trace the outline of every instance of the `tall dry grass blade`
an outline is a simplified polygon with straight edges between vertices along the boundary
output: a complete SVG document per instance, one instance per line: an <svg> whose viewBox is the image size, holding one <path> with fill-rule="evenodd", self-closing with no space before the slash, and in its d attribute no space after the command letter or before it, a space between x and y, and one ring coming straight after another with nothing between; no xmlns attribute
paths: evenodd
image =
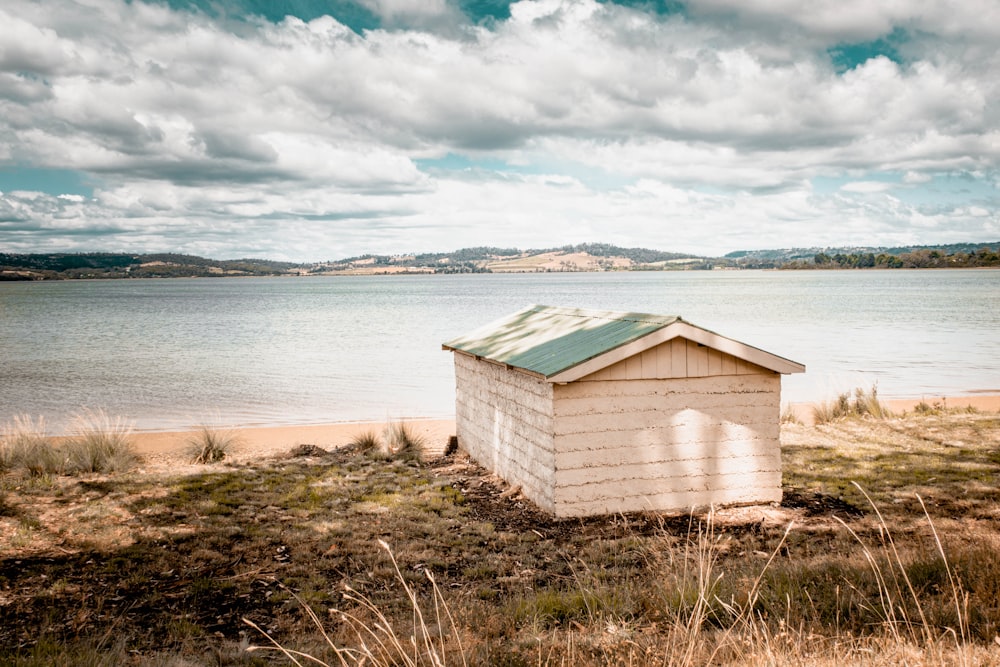
<svg viewBox="0 0 1000 667"><path fill-rule="evenodd" d="M959 596L961 588L960 583L956 579L944 551L942 542L921 496L917 493L917 498L926 517L934 538L937 550L943 561L948 577L956 613L956 617L959 627L955 637L962 664L967 664L965 657L965 652L961 650L969 641L967 624L968 608L968 595L964 595L964 602L960 603Z"/></svg>
<svg viewBox="0 0 1000 667"><path fill-rule="evenodd" d="M431 659L433 664L443 667L444 663L434 649L433 643L419 603L415 594L412 589L406 582L399 568L397 561L388 544L383 540L379 538L378 543L388 554L395 570L397 577L411 604L415 619L419 622L420 634L426 653ZM414 664L418 664L418 657L416 650L415 640L411 640L414 644Z"/></svg>
<svg viewBox="0 0 1000 667"><path fill-rule="evenodd" d="M467 667L468 664L466 660L465 649L462 643L461 636L459 632L453 616L433 576L430 572L425 570L425 573L431 582L435 601L435 608L437 611L439 603L443 607L458 644L459 655L461 656L463 666ZM443 627L439 620L438 627ZM443 634L442 636L442 650L443 648Z"/></svg>
<svg viewBox="0 0 1000 667"><path fill-rule="evenodd" d="M325 667L330 666L310 655L291 649L286 648L274 639L265 631L252 621L242 616L242 621L263 635L269 641L273 644L273 647L251 646L247 648L247 652L266 651L280 652L293 662L297 667L303 667L302 663L297 660L296 656L304 658Z"/></svg>
<svg viewBox="0 0 1000 667"><path fill-rule="evenodd" d="M688 538L685 542L682 557L683 564L679 579L679 598L672 622L671 634L677 634L676 641L670 642L670 651L664 658L664 663L674 665L694 665L694 658L701 645L701 633L710 611L710 601L716 597L713 592L723 577L715 572L718 562L719 551L714 529L714 507L710 507L705 521L695 523L693 511L688 518ZM689 582L694 582L694 601L689 606L686 601Z"/></svg>
<svg viewBox="0 0 1000 667"><path fill-rule="evenodd" d="M842 519L838 515L833 515L834 520L844 527L860 546L867 562L877 583L877 590L879 597L879 603L884 621L893 634L898 644L900 640L894 621L895 616L894 606L891 599L887 596L889 589L877 560L865 541ZM861 591L852 586L859 594Z"/></svg>
<svg viewBox="0 0 1000 667"><path fill-rule="evenodd" d="M922 606L920 598L912 584L888 526L882 513L866 491L856 482L851 483L862 493L875 512L881 528L880 535L884 545L887 541L895 563L909 593L910 597L916 606L921 622L920 627L923 632L926 641L930 642L932 638L929 625ZM901 607L900 611L907 628L911 628L911 639L916 640L912 630L912 625L906 615L905 609ZM902 598L902 591L899 586L899 582L896 576L896 568L892 568L893 579L897 589L897 593Z"/></svg>
<svg viewBox="0 0 1000 667"><path fill-rule="evenodd" d="M730 637L738 625L749 631L749 636L760 638L762 635L766 643L769 638L768 633L761 630L766 627L762 622L759 627L752 623L754 606L759 596L761 586L766 573L785 544L795 522L789 522L778 544L772 551L767 561L754 580L748 593L745 604L737 612L736 616L726 629L721 639L717 642L706 664L714 664L716 656ZM725 603L716 597L721 605Z"/></svg>

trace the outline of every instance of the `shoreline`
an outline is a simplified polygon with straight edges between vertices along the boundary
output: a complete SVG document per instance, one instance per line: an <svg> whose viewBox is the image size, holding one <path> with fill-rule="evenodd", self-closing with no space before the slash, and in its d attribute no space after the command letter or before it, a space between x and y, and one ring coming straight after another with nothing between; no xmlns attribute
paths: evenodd
<svg viewBox="0 0 1000 667"><path fill-rule="evenodd" d="M882 404L892 412L897 413L911 412L921 403L934 407L953 409L971 408L976 410L988 412L1000 412L1000 394L989 393L965 395L926 395L919 398L891 399L880 399ZM805 425L810 426L814 425L813 408L819 403L813 402L788 403L788 407L797 419Z"/></svg>
<svg viewBox="0 0 1000 667"><path fill-rule="evenodd" d="M281 455L300 445L313 445L329 450L349 444L355 437L366 433L383 434L391 424L406 424L414 434L425 441L427 454L432 457L441 455L455 430L455 418L414 418L403 420L353 421L321 423L301 425L268 425L224 426L217 430L234 432L238 438L227 456L227 462L242 462L253 459ZM148 465L188 465L188 441L199 433L199 429L179 430L146 429L133 431L133 442L136 450ZM962 396L929 396L913 399L886 399L882 402L892 411L898 413L913 411L921 402L931 406L955 409L969 408L990 412L1000 412L1000 393ZM806 425L812 425L812 409L816 403L790 403L789 407L798 419Z"/></svg>
<svg viewBox="0 0 1000 667"><path fill-rule="evenodd" d="M402 420L336 422L302 425L282 425L220 426L217 431L234 433L236 441L228 452L225 462L231 463L284 454L298 445L313 445L329 450L347 445L357 436L368 433L381 436L391 424L406 424L414 435L426 442L425 452L432 457L443 454L449 438L455 431L455 419L425 419L415 418ZM133 445L146 464L189 464L189 440L200 433L200 429L184 430L137 430L132 433Z"/></svg>

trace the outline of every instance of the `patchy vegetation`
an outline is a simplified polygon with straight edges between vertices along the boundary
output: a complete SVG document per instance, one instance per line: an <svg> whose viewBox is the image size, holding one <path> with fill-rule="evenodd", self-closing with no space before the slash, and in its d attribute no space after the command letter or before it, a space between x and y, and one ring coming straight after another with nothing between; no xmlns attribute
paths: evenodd
<svg viewBox="0 0 1000 667"><path fill-rule="evenodd" d="M645 514L554 521L459 455L422 464L402 451L388 457L382 448L297 449L302 456L222 466L194 474L135 472L68 477L9 471L0 479L0 662L7 664L137 664L248 665L292 664L279 649L298 651L333 664L504 664L983 664L996 661L1000 629L1000 514L995 495L1000 476L1000 415L943 410L878 420L849 417L814 427L784 425L785 499L781 507L737 508L685 516Z"/></svg>
<svg viewBox="0 0 1000 667"><path fill-rule="evenodd" d="M138 460L133 450L131 423L119 418L111 418L104 411L82 411L74 419L72 436L56 439L46 433L43 419L35 420L27 416L17 416L0 430L0 473L9 470L20 471L31 476L59 474L80 474L124 471L134 467Z"/></svg>

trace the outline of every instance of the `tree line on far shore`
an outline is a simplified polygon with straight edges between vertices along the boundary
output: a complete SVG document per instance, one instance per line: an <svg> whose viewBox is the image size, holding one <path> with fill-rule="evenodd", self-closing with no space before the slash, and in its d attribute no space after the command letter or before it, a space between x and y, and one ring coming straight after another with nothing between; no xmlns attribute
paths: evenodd
<svg viewBox="0 0 1000 667"><path fill-rule="evenodd" d="M835 253L831 255L821 252L814 255L812 262L798 260L784 264L779 268L794 269L816 268L820 269L841 268L961 268L1000 267L1000 254L987 246L973 252L962 252L948 253L937 250L924 249L900 254L876 253Z"/></svg>

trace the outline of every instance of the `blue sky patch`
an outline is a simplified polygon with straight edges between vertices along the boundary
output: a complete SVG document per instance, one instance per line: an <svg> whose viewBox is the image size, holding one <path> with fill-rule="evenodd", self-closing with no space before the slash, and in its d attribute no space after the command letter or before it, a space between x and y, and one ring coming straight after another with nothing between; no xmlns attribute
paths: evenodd
<svg viewBox="0 0 1000 667"><path fill-rule="evenodd" d="M611 2L607 0L599 0L606 4L614 4L661 16L687 16L688 12L685 3L672 0L619 0Z"/></svg>
<svg viewBox="0 0 1000 667"><path fill-rule="evenodd" d="M322 16L330 16L358 33L382 27L379 16L357 0L228 0L222 3L215 0L165 0L170 8L187 11L196 11L217 19L243 20L250 16L259 16L276 23L288 16L293 16L304 21L310 21ZM473 25L510 19L510 0L458 0L454 3ZM674 0L599 0L605 4L614 4L660 16L687 15L685 4Z"/></svg>
<svg viewBox="0 0 1000 667"><path fill-rule="evenodd" d="M351 0L232 0L222 3L211 0L167 0L167 5L174 9L186 11L196 11L217 19L244 20L251 16L258 16L275 23L282 21L287 16L293 16L304 21L310 21L323 16L331 16L356 32L378 28L380 24L378 17L368 9L359 3Z"/></svg>
<svg viewBox="0 0 1000 667"><path fill-rule="evenodd" d="M439 158L426 158L413 160L416 166L423 171L434 174L445 175L449 172L464 173L538 175L559 175L575 179L592 189L605 191L619 189L636 182L634 178L608 172L600 168L574 163L568 163L547 159L535 160L522 164L512 164L502 159L492 158L473 159L461 154L449 153Z"/></svg>
<svg viewBox="0 0 1000 667"><path fill-rule="evenodd" d="M910 39L906 31L900 28L895 28L890 34L873 41L849 44L845 43L838 44L826 50L832 62L838 73L843 73L863 64L874 57L883 56L897 63L904 63L899 48Z"/></svg>
<svg viewBox="0 0 1000 667"><path fill-rule="evenodd" d="M92 197L94 188L88 182L88 178L84 173L72 170L25 167L0 167L0 191L5 192L16 190L21 190L42 192L56 196L63 194L71 194Z"/></svg>
<svg viewBox="0 0 1000 667"><path fill-rule="evenodd" d="M815 193L823 195L830 195L839 191L844 194L858 196L866 193L842 188L854 183L885 183L888 187L884 190L880 191L908 204L922 206L933 204L949 206L963 206L972 204L987 205L997 197L997 191L990 181L962 173L948 173L935 175L926 182L907 183L904 179L904 174L896 172L877 172L854 177L815 177L811 181Z"/></svg>
<svg viewBox="0 0 1000 667"><path fill-rule="evenodd" d="M330 16L358 33L382 27L378 15L356 0L232 0L222 3L212 0L166 0L170 8L188 11L197 11L214 18L223 18L233 20L244 20L250 16L258 16L275 23L282 21L287 16L293 16L304 21L310 21L323 16ZM472 23L482 23L491 20L504 20L510 17L509 7L511 3L507 0L461 0L456 4Z"/></svg>

